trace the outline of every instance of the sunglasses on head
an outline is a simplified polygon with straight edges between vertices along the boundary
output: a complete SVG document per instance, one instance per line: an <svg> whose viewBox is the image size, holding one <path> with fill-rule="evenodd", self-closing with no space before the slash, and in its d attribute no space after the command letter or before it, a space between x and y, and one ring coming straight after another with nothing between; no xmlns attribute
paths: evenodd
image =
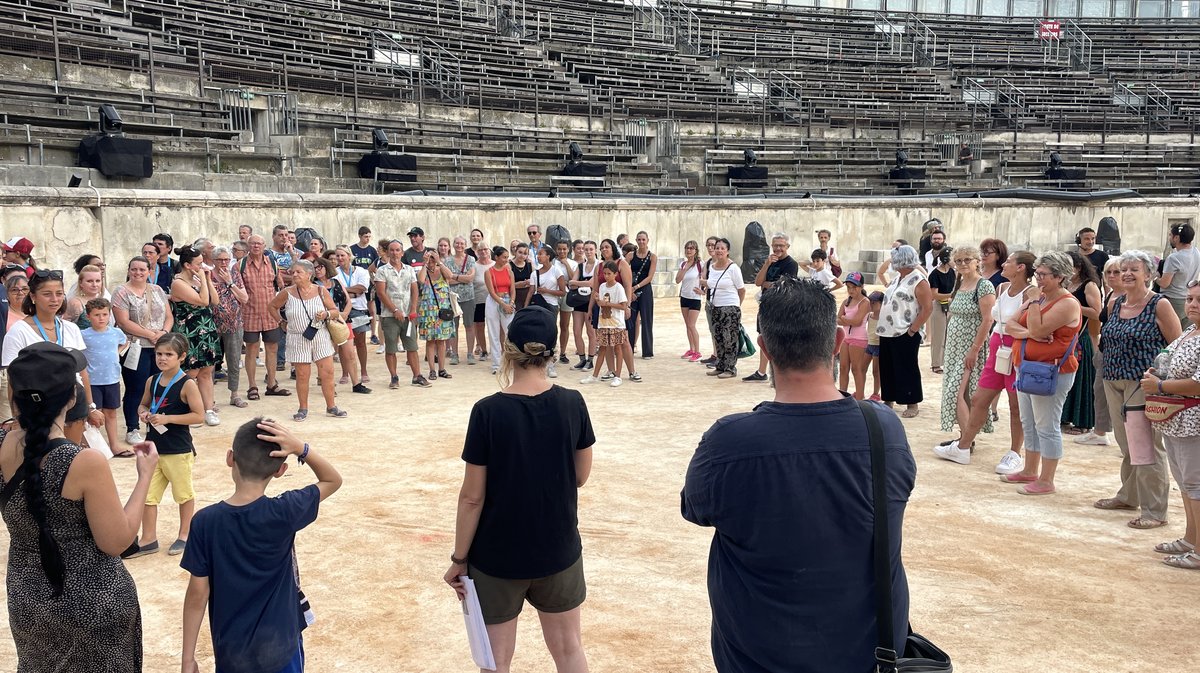
<svg viewBox="0 0 1200 673"><path fill-rule="evenodd" d="M1200 279L1196 280L1193 280L1188 282L1186 287L1189 289L1200 286Z"/></svg>
<svg viewBox="0 0 1200 673"><path fill-rule="evenodd" d="M63 281L63 272L60 270L39 270L34 273L32 278L38 280L52 280Z"/></svg>

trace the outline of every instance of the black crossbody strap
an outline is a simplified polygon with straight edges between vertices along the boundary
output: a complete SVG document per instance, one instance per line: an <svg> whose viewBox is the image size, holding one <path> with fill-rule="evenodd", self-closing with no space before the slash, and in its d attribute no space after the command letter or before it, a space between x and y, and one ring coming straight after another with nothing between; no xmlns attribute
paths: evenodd
<svg viewBox="0 0 1200 673"><path fill-rule="evenodd" d="M874 522L873 547L873 559L876 594L876 612L879 644L875 651L878 673L890 673L896 670L897 654L893 640L894 636L890 551L886 489L886 463L883 432L874 406L869 402L860 400L858 404L866 422L871 451L871 464Z"/></svg>

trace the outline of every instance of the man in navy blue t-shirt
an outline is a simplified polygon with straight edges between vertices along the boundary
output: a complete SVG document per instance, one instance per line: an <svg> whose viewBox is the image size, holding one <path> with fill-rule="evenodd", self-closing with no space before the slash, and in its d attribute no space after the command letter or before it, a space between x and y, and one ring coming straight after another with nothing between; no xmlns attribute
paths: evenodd
<svg viewBox="0 0 1200 673"><path fill-rule="evenodd" d="M688 469L682 496L682 514L690 522L715 528L708 566L708 588L712 614L711 645L716 669L722 673L873 671L878 640L875 585L872 562L873 512L870 449L865 420L856 400L835 389L831 362L838 340L835 298L816 281L783 277L763 295L759 311L759 344L772 365L775 401L761 403L753 411L720 418L704 435ZM876 404L886 443L895 648L903 645L908 625L908 585L900 557L903 513L915 480L915 466L901 422L886 407Z"/></svg>
<svg viewBox="0 0 1200 673"><path fill-rule="evenodd" d="M299 587L294 548L295 533L315 521L320 503L339 488L343 480L331 464L278 423L259 417L239 427L225 461L232 469L235 491L229 498L201 510L195 515L181 566L191 574L184 602L182 673L199 673L195 655L199 631L207 606L217 673L302 673L305 660L300 635L307 617ZM319 482L269 498L264 491L272 479L283 475L287 455L295 455L298 463L310 466Z"/></svg>

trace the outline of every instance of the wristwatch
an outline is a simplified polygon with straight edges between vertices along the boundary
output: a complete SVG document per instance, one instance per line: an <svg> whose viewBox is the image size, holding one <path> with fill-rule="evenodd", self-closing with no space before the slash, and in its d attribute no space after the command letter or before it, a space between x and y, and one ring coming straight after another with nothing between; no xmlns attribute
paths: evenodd
<svg viewBox="0 0 1200 673"><path fill-rule="evenodd" d="M94 411L98 409L97 405L94 403L90 403L89 406L89 412Z"/></svg>

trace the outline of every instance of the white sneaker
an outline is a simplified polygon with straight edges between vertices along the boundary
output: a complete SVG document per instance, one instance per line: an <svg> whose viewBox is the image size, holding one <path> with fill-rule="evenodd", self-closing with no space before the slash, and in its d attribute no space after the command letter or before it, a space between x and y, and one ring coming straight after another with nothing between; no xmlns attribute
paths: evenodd
<svg viewBox="0 0 1200 673"><path fill-rule="evenodd" d="M621 386L623 382L621 378L614 376L610 383L610 387L617 387Z"/></svg>
<svg viewBox="0 0 1200 673"><path fill-rule="evenodd" d="M1109 446L1109 441L1107 436L1100 436L1091 431L1086 433L1075 438L1073 441L1078 444L1100 446Z"/></svg>
<svg viewBox="0 0 1200 673"><path fill-rule="evenodd" d="M552 364L548 369L548 377L552 379L557 379L558 375L554 366Z"/></svg>
<svg viewBox="0 0 1200 673"><path fill-rule="evenodd" d="M385 345L381 344L376 350L376 354L384 354L385 352Z"/></svg>
<svg viewBox="0 0 1200 673"><path fill-rule="evenodd" d="M220 423L220 419L215 410L209 410L205 412L205 421L206 425L211 426L218 426Z"/></svg>
<svg viewBox="0 0 1200 673"><path fill-rule="evenodd" d="M126 444L134 445L143 442L144 438L142 434L136 430L134 430L127 433L125 437Z"/></svg>
<svg viewBox="0 0 1200 673"><path fill-rule="evenodd" d="M1024 466L1024 460L1021 455L1010 450L1002 458L995 469L996 473L1002 475L1010 475L1021 471Z"/></svg>
<svg viewBox="0 0 1200 673"><path fill-rule="evenodd" d="M597 382L599 379L591 375L589 375L580 380L580 384L589 384Z"/></svg>
<svg viewBox="0 0 1200 673"><path fill-rule="evenodd" d="M969 449L963 449L959 447L958 439L947 445L938 445L933 448L933 452L940 458L964 465L969 465L971 461L971 453Z"/></svg>

